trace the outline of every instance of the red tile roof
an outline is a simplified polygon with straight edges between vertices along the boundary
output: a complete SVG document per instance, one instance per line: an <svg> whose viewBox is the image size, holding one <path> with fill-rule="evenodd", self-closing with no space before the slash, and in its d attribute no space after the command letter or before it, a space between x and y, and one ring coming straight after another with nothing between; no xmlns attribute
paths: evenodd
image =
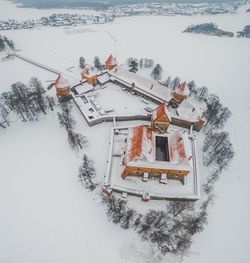
<svg viewBox="0 0 250 263"><path fill-rule="evenodd" d="M157 107L153 113L152 117L152 121L153 121L161 117L162 117L165 113L168 118L170 122L171 121L171 117L166 104L164 103L162 103L158 108Z"/></svg>

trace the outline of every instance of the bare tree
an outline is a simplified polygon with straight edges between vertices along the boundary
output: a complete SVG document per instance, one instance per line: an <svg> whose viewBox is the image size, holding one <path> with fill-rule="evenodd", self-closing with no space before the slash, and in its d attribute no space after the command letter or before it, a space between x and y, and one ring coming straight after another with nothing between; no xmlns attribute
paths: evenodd
<svg viewBox="0 0 250 263"><path fill-rule="evenodd" d="M33 96L33 98L38 107L37 106L38 111L42 111L45 115L46 113L46 107L47 107L44 95L45 91L46 92L42 85L41 81L36 78L37 77L32 77L29 83L31 88L32 87L34 90L34 92L32 92L31 91L30 96Z"/></svg>
<svg viewBox="0 0 250 263"><path fill-rule="evenodd" d="M170 86L172 90L175 90L178 86L179 85L181 80L180 79L179 77L175 77L172 82Z"/></svg>
<svg viewBox="0 0 250 263"><path fill-rule="evenodd" d="M96 174L93 163L93 161L88 158L87 155L84 154L82 159L82 163L79 169L79 171L78 176L83 185L88 189L92 191L95 189L97 184L93 181Z"/></svg>
<svg viewBox="0 0 250 263"><path fill-rule="evenodd" d="M83 149L83 147L87 145L87 141L86 137L78 133L76 133L72 130L67 130L68 132L68 141L72 149L78 151L82 149Z"/></svg>
<svg viewBox="0 0 250 263"><path fill-rule="evenodd" d="M203 87L199 87L196 92L196 96L195 98L199 101L206 101L206 100L208 97L208 88L204 86Z"/></svg>

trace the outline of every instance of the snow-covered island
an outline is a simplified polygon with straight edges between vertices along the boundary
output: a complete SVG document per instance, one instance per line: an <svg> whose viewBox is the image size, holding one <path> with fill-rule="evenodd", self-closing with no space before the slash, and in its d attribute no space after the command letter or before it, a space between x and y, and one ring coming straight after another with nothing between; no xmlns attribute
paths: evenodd
<svg viewBox="0 0 250 263"><path fill-rule="evenodd" d="M240 5L234 12L221 15L189 15L190 7L182 5L183 12L181 16L157 15L161 8L155 9L155 14L135 15L121 15L109 23L48 26L36 26L30 29L8 30L1 32L0 47L2 52L0 56L0 145L1 174L0 179L0 261L27 263L59 262L63 263L98 262L103 261L129 263L159 263L168 262L177 263L249 261L249 212L246 208L249 198L249 179L247 175L249 155L249 91L246 87L249 82L249 40L242 38L226 38L192 34L183 34L182 30L191 24L195 25L214 21L218 27L234 33L249 23L248 5ZM98 15L100 11L83 9L37 9L17 8L9 2L0 0L0 14L2 20L26 21L56 14L59 22L62 14ZM216 8L216 4L201 4L200 7Z"/></svg>
<svg viewBox="0 0 250 263"><path fill-rule="evenodd" d="M214 36L225 37L233 37L234 35L234 33L233 32L225 31L221 29L219 29L217 25L213 23L203 23L205 24L192 25L186 28L183 32L184 33L189 33L202 34Z"/></svg>
<svg viewBox="0 0 250 263"><path fill-rule="evenodd" d="M164 255L168 253L184 253L190 247L192 236L203 230L207 219L207 209L211 203L214 184L223 170L227 167L235 154L227 133L213 132L224 126L231 113L229 109L221 104L219 98L213 94L209 94L207 88L203 87L197 89L194 82L182 82L177 78L162 83L156 82L161 78L162 68L160 64L153 65L153 61L149 59L142 59L138 60L130 57L127 61L128 69L118 63L115 57L111 54L103 64L98 57L94 57L94 65L90 65L85 62L85 58L80 57L79 65L82 70L79 81L73 84L57 70L48 67L21 55L14 51L7 54L3 61L7 61L11 59L19 59L34 66L58 75L56 79L49 84L47 88L50 92L55 90L58 100L53 96L48 96L39 79L32 77L28 85L20 82L12 83L10 92L5 92L0 96L1 110L0 126L5 129L13 122L13 112L24 122L39 120L41 114L47 115L49 111L56 111L59 123L66 131L70 147L79 154L86 148L88 141L84 133L75 131L75 126L80 120L76 121L73 108L79 112L91 131L98 125L104 122L112 122L109 146L109 153L106 170L101 185L97 180L93 161L84 153L78 176L85 188L95 193L98 189L103 191L103 199L109 218L124 229L135 228L144 240L156 245L156 249ZM167 212L152 210L144 215L134 208L127 205L129 195L140 198L145 203L152 199L173 201L167 205ZM196 141L204 125L204 133L203 137L203 165L213 170L212 174L203 175L201 190L199 169L202 165L198 156L201 149L197 149ZM141 69L145 67L153 68L151 74L153 81L136 73L139 69L139 64ZM158 223L145 226L148 216L155 222L161 222L161 231L159 232ZM116 125L120 122L127 122L127 125ZM189 202L199 200L198 205ZM173 233L172 228L176 229L176 224L180 225ZM132 125L133 121L137 121L137 125ZM108 101L108 97L112 97L112 101Z"/></svg>

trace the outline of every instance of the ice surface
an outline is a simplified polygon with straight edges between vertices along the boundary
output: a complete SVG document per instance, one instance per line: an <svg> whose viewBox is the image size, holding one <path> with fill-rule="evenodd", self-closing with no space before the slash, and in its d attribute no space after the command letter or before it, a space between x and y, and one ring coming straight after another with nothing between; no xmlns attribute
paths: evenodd
<svg viewBox="0 0 250 263"><path fill-rule="evenodd" d="M18 48L23 49L19 53L41 63L65 72L65 77L72 82L80 81L80 73L77 69L70 72L65 70L73 65L77 68L80 55L86 57L87 63L92 63L94 56L98 55L103 61L112 53L121 64L129 57L150 57L163 66L165 75L178 76L184 81L195 80L199 86L206 85L210 91L219 95L225 105L229 107L233 114L226 127L230 131L231 139L236 151L236 155L232 164L218 183L215 190L217 196L214 207L209 211L209 224L204 232L196 237L189 256L184 257L184 263L209 262L249 262L250 255L248 245L250 241L249 225L250 215L248 207L250 196L250 182L248 173L250 124L248 120L250 107L249 99L250 67L249 39L225 38L184 34L180 33L189 25L214 21L222 29L236 32L249 23L250 14L241 9L239 14L232 15L181 17L133 17L117 19L113 24L83 26L73 32L67 28L49 28L29 30L7 31L1 33L14 40ZM50 124L38 123L37 129L28 125L14 126L6 133L0 129L1 175L0 207L1 212L0 223L0 261L25 263L38 262L99 262L107 257L110 262L151 262L150 257L151 250L138 240L133 232L120 230L117 226L108 223L101 207L81 187L76 178L77 162L67 150L68 145L62 129L55 128L53 120ZM34 75L41 79L44 85L50 80L56 80L56 75L16 60L0 63L0 87L2 91L9 89L11 83L18 81L26 82ZM95 160L99 179L105 174L111 123L94 127L94 131L88 128L80 115L82 133L87 135L91 146L85 151ZM55 10L16 9L8 2L0 0L0 17L4 19L10 17L27 19L53 13ZM134 200L138 207L153 208L155 204L143 204ZM94 232L89 231L89 225L95 225ZM25 158L27 152L33 153ZM163 263L170 260L163 258Z"/></svg>

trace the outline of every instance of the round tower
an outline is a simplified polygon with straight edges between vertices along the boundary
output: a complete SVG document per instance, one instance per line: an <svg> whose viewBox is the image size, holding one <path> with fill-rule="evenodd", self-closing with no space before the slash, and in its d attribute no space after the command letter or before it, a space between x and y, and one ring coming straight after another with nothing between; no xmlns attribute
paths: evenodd
<svg viewBox="0 0 250 263"><path fill-rule="evenodd" d="M58 96L61 97L69 95L70 91L70 84L68 80L64 78L60 75L59 75L55 82L56 91Z"/></svg>

